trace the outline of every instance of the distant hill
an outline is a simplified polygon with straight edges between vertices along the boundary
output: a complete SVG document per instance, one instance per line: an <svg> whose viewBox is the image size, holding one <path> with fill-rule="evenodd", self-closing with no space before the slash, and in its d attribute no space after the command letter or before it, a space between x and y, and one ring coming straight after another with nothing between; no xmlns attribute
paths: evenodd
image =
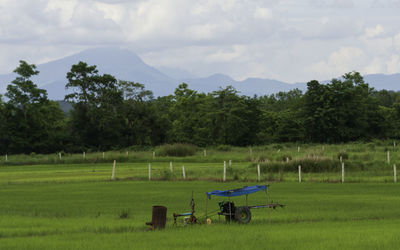
<svg viewBox="0 0 400 250"><path fill-rule="evenodd" d="M39 75L33 79L38 86L47 90L50 99L57 100L63 100L68 91L65 90L66 78L66 74L70 69L73 64L83 61L91 65L97 65L100 72L112 74L118 79L133 81L142 83L157 96L162 96L172 94L177 86L183 82L187 83L189 87L200 92L211 92L230 85L234 87L242 94L250 96L256 95L260 96L298 88L304 91L306 90L306 83L301 83L291 84L276 80L271 79L249 78L242 81L237 81L226 75L220 74L216 74L206 77L193 77L191 74L179 69L165 68L157 69L144 63L142 59L130 50L115 48L98 48L85 50L79 53L61 59L38 65ZM400 91L400 74L386 75L380 74L364 75L364 80L377 90L383 89ZM8 84L15 78L15 74L8 74L6 75L0 75L0 93L4 93Z"/></svg>

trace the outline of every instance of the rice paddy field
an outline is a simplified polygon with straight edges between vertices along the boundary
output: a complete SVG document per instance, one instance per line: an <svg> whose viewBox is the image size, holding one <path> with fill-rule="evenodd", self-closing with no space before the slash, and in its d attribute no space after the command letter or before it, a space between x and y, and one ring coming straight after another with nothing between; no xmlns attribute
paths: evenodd
<svg viewBox="0 0 400 250"><path fill-rule="evenodd" d="M251 148L207 149L206 157L201 149L192 157L153 157L152 151L132 152L106 152L104 159L101 153L85 153L85 160L81 154L71 155L63 154L60 161L59 155L30 155L8 156L7 162L2 160L0 167L0 249L219 249L223 248L238 249L400 249L400 183L394 183L393 166L399 158L394 142L377 142L339 145L273 145ZM179 217L177 225L173 225L173 213L189 212L192 192L196 203L196 215L203 223L206 203L205 192L237 188L256 184L268 184L271 201L285 204L285 208L252 210L252 221L248 224L227 223L216 215L211 217L211 224L183 225L183 219ZM152 231L144 224L151 220L152 205L162 205L168 208L166 230ZM305 167L302 183L298 183L298 173L287 166L294 161L301 161L306 164L305 158L321 164L311 166L321 167L327 159L335 167L322 170ZM249 205L266 204L265 191L249 195ZM226 200L222 197L213 197L208 202L208 213L217 211L219 201ZM339 155L347 166L345 182L341 183L341 164ZM222 181L223 161L227 162L227 182ZM264 164L261 173L261 181L257 181L256 164ZM117 162L114 182L110 180L114 158ZM238 205L245 204L244 197L234 197L233 201ZM182 165L185 165L186 179L182 177ZM148 174L148 163L151 163L151 181ZM170 171L170 161L173 165L173 172ZM233 167L228 167L230 159Z"/></svg>

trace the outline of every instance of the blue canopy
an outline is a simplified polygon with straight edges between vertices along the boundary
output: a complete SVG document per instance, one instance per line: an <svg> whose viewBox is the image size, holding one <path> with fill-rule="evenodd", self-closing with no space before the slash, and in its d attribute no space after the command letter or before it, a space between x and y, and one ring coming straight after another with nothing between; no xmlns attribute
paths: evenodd
<svg viewBox="0 0 400 250"><path fill-rule="evenodd" d="M211 192L206 192L207 195L209 199L211 199L211 195L219 196L230 197L237 196L246 195L257 192L263 190L267 190L267 185L256 185L254 186L246 186L242 188L238 189L229 190L223 191L215 190Z"/></svg>

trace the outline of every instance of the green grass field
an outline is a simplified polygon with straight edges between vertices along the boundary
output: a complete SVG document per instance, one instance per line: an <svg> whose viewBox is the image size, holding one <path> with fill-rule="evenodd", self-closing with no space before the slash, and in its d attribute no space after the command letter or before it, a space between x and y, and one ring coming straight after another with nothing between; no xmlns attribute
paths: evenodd
<svg viewBox="0 0 400 250"><path fill-rule="evenodd" d="M366 144L328 145L302 145L299 153L296 145L281 145L253 148L251 157L248 148L234 148L228 151L209 150L206 158L200 150L197 155L183 158L173 157L152 157L151 152L131 152L128 157L125 152L106 152L105 160L100 153L87 154L85 160L80 159L82 155L63 156L62 161L51 155L8 156L8 162L0 163L0 249L209 249L400 249L400 183L393 183L393 165L397 160L397 148L378 142L384 145ZM285 208L252 210L252 220L248 225L227 224L222 217L213 216L211 225L191 225L183 227L182 217L174 227L172 213L177 212L189 212L192 190L196 204L196 214L204 222L205 192L217 189L221 190L266 183L270 185L271 200L287 205ZM348 155L345 183L341 183L340 165L331 171L303 172L303 183L298 183L297 171L276 172L272 171L262 171L261 182L257 182L257 171L253 165L260 159L268 157L268 164L282 162L287 155L292 158L323 157L337 160L338 152L345 150ZM165 205L168 209L167 228L162 231L151 231L144 223L151 220L152 205ZM257 205L266 203L265 191L249 195L249 205ZM228 169L227 182L222 182L223 160L233 160L232 170ZM218 204L223 198L213 197L208 203L208 212L218 210ZM110 181L113 159L117 159L116 181ZM152 180L148 181L148 163L152 163ZM244 197L237 197L233 199L236 204L245 204ZM188 179L182 180L182 167L184 163ZM387 149L391 149L391 164L387 163ZM173 161L174 173L169 171L169 161Z"/></svg>
<svg viewBox="0 0 400 250"><path fill-rule="evenodd" d="M239 249L244 248L263 249L267 248L278 249L338 249L399 249L400 231L398 226L400 222L400 185L392 183L304 183L288 182L270 183L271 199L287 205L284 209L271 210L269 217L266 209L253 210L253 219L248 225L226 224L222 217L220 223L217 216L212 217L212 225L183 226L182 220L177 227L172 225L172 212L188 212L192 190L196 201L197 216L203 217L205 205L205 192L217 189L227 189L256 184L252 182L172 181L152 181L122 180L113 182L102 180L101 174L93 178L82 173L94 167L89 165L67 166L40 166L1 167L0 198L0 249L175 249L226 248ZM168 207L167 230L156 232L150 232L144 222L151 220L151 205L164 205ZM249 196L249 204L265 204L266 194L261 192ZM209 211L217 209L217 202L224 199L213 197L209 202ZM244 202L243 198L238 197L233 200L239 204ZM128 218L120 218L123 213L128 214ZM109 165L107 170L104 178L110 174ZM62 171L69 171L70 175L66 174Z"/></svg>

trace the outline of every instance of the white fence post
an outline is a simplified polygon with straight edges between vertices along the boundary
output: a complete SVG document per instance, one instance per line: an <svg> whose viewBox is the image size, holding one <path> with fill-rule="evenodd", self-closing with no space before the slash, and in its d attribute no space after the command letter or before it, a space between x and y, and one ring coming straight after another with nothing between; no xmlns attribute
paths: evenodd
<svg viewBox="0 0 400 250"><path fill-rule="evenodd" d="M223 172L223 182L227 181L226 180L226 161L224 161Z"/></svg>
<svg viewBox="0 0 400 250"><path fill-rule="evenodd" d="M207 152L205 148L204 150L204 157L208 156L207 155Z"/></svg>
<svg viewBox="0 0 400 250"><path fill-rule="evenodd" d="M288 164L289 161L289 157L286 157L286 161Z"/></svg>
<svg viewBox="0 0 400 250"><path fill-rule="evenodd" d="M5 157L5 161L8 162L8 155L6 153Z"/></svg>
<svg viewBox="0 0 400 250"><path fill-rule="evenodd" d="M395 148L396 146L396 142L394 140L393 145Z"/></svg>
<svg viewBox="0 0 400 250"><path fill-rule="evenodd" d="M105 157L105 153L103 151L102 156L103 160Z"/></svg>
<svg viewBox="0 0 400 250"><path fill-rule="evenodd" d="M298 173L299 183L303 182L302 181L301 166L300 164L298 167Z"/></svg>
<svg viewBox="0 0 400 250"><path fill-rule="evenodd" d="M184 181L186 178L185 168L183 164L182 167L182 171Z"/></svg>
<svg viewBox="0 0 400 250"><path fill-rule="evenodd" d="M345 172L344 167L344 162L342 162L342 183L344 183L344 175L345 173L344 170Z"/></svg>
<svg viewBox="0 0 400 250"><path fill-rule="evenodd" d="M397 171L396 164L394 164L394 181L396 184L397 180Z"/></svg>
<svg viewBox="0 0 400 250"><path fill-rule="evenodd" d="M114 180L115 174L116 164L116 160L114 160L113 165L112 173L111 180Z"/></svg>
<svg viewBox="0 0 400 250"><path fill-rule="evenodd" d="M59 154L59 158L61 161L62 157L60 151Z"/></svg>
<svg viewBox="0 0 400 250"><path fill-rule="evenodd" d="M232 160L229 160L229 168L232 169Z"/></svg>
<svg viewBox="0 0 400 250"><path fill-rule="evenodd" d="M84 151L83 153L83 159L87 158L86 157L86 155Z"/></svg>
<svg viewBox="0 0 400 250"><path fill-rule="evenodd" d="M172 174L173 172L173 165L171 161L170 163L170 170Z"/></svg>
<svg viewBox="0 0 400 250"><path fill-rule="evenodd" d="M387 151L387 161L389 165L390 163L390 151Z"/></svg>
<svg viewBox="0 0 400 250"><path fill-rule="evenodd" d="M297 149L297 152L300 152L300 147L298 145Z"/></svg>
<svg viewBox="0 0 400 250"><path fill-rule="evenodd" d="M129 151L126 151L126 156L129 157Z"/></svg>
<svg viewBox="0 0 400 250"><path fill-rule="evenodd" d="M340 162L342 162L343 161L342 156L341 154L340 156Z"/></svg>
<svg viewBox="0 0 400 250"><path fill-rule="evenodd" d="M257 165L258 178L258 182L262 181L261 180L260 171L260 164Z"/></svg>
<svg viewBox="0 0 400 250"><path fill-rule="evenodd" d="M153 151L153 160L156 156L155 151Z"/></svg>
<svg viewBox="0 0 400 250"><path fill-rule="evenodd" d="M149 176L149 180L151 180L151 164L150 162L148 166Z"/></svg>

